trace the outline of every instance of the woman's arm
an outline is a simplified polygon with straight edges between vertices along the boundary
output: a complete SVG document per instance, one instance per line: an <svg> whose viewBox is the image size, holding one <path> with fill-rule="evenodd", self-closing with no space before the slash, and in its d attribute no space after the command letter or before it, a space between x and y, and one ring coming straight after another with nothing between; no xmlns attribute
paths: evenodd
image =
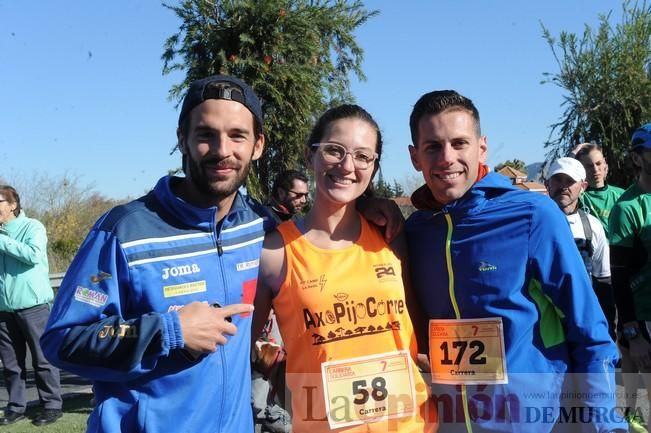
<svg viewBox="0 0 651 433"><path fill-rule="evenodd" d="M254 304L255 308L253 317L252 340L252 345L259 338L262 331L268 318L272 303L273 298L278 292L286 274L286 264L283 239L279 232L275 231L266 234L260 260L258 277L255 300Z"/></svg>
<svg viewBox="0 0 651 433"><path fill-rule="evenodd" d="M408 257L408 251L404 232L401 232L391 243L391 247L394 252L401 262L402 274L407 308L409 313L416 336L418 345L418 353L427 354L429 349L428 334L428 323L417 301L411 288L411 281Z"/></svg>

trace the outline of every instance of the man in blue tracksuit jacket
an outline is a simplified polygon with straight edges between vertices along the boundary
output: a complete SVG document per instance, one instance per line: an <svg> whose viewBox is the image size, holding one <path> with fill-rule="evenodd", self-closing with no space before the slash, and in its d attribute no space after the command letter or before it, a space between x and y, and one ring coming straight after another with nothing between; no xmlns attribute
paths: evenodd
<svg viewBox="0 0 651 433"><path fill-rule="evenodd" d="M613 363L618 354L565 218L553 201L545 196L517 189L503 176L489 172L485 165L487 150L486 137L481 136L478 111L470 100L453 91L435 91L422 96L413 109L410 122L413 143L409 151L415 168L423 173L426 184L413 194L412 201L418 210L408 219L406 227L414 291L429 321L428 329L420 328L420 340L428 342L428 352L433 384L433 398L437 401L442 432L546 432L569 427L569 431L605 432L626 431L626 425L616 409Z"/></svg>
<svg viewBox="0 0 651 433"><path fill-rule="evenodd" d="M186 177L163 177L147 196L110 210L95 224L71 265L58 292L41 344L48 359L56 366L93 380L97 405L88 420L88 432L247 432L253 429L250 399L250 332L252 304L255 291L259 257L265 230L273 221L266 208L237 192L247 176L251 161L260 157L264 146L261 104L248 85L233 77L214 76L192 83L185 97L179 119L178 137Z"/></svg>

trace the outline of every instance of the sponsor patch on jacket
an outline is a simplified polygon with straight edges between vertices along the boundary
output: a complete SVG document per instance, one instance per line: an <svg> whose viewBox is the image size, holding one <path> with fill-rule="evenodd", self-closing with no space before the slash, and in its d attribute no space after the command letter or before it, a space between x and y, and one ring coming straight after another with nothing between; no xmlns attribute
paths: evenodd
<svg viewBox="0 0 651 433"><path fill-rule="evenodd" d="M84 303L97 307L100 307L106 304L108 297L108 295L104 293L86 288L81 286L77 286L74 296L75 300Z"/></svg>
<svg viewBox="0 0 651 433"><path fill-rule="evenodd" d="M247 304L253 304L255 298L257 282L257 279L251 279L253 280L248 280L244 282L242 287L243 291L242 298L242 303ZM242 313L240 317L246 317L250 316L250 313Z"/></svg>
<svg viewBox="0 0 651 433"><path fill-rule="evenodd" d="M163 287L164 297L166 298L184 295L203 292L207 291L206 284L206 280L173 285Z"/></svg>
<svg viewBox="0 0 651 433"><path fill-rule="evenodd" d="M90 278L91 283L98 283L107 279L111 279L112 275L109 273L102 271L101 270L98 274L94 275L93 274Z"/></svg>
<svg viewBox="0 0 651 433"><path fill-rule="evenodd" d="M253 260L245 262L237 263L236 266L236 270L238 271L242 271L254 268L257 268L259 265L259 259L255 259L257 260Z"/></svg>
<svg viewBox="0 0 651 433"><path fill-rule="evenodd" d="M487 262L481 261L479 265L478 270L481 272L486 272L493 271L497 270L497 267Z"/></svg>

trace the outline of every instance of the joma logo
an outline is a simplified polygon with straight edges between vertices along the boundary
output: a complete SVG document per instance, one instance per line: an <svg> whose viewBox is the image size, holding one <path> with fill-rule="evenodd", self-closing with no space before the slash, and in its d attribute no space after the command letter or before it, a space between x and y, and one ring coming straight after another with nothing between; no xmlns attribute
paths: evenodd
<svg viewBox="0 0 651 433"><path fill-rule="evenodd" d="M170 276L173 277L181 276L198 273L200 272L200 268L197 264L188 265L178 266L167 268L163 268L163 272L162 277L166 281Z"/></svg>
<svg viewBox="0 0 651 433"><path fill-rule="evenodd" d="M124 338L138 338L138 329L134 326L121 324L116 326L112 326L108 325L103 327L98 334L99 338L105 338L110 337L114 338L116 337L121 339Z"/></svg>

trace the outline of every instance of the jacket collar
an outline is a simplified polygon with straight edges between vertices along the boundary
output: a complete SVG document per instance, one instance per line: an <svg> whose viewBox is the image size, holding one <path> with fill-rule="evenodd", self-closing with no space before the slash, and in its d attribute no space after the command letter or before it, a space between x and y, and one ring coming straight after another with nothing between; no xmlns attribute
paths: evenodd
<svg viewBox="0 0 651 433"><path fill-rule="evenodd" d="M218 210L216 206L205 208L195 206L187 202L173 193L171 186L172 182L180 181L180 178L172 176L164 176L159 180L154 189L153 193L156 197L164 209L176 219L192 227L205 231L210 231L215 229L216 224L215 217ZM237 191L236 196L229 211L223 221L228 220L228 216L234 213L242 211L247 209L247 205L241 193Z"/></svg>
<svg viewBox="0 0 651 433"><path fill-rule="evenodd" d="M410 200L417 209L422 210L445 211L468 209L476 207L480 201L487 197L506 190L513 190L515 188L506 177L495 173L490 173L487 166L481 165L477 180L467 192L460 198L444 205L438 202L433 196L427 185L420 186L412 195Z"/></svg>
<svg viewBox="0 0 651 433"><path fill-rule="evenodd" d="M7 222L1 225L5 230L9 231L9 232L17 229L22 226L22 225L26 219L26 214L21 210L18 216L10 221Z"/></svg>

